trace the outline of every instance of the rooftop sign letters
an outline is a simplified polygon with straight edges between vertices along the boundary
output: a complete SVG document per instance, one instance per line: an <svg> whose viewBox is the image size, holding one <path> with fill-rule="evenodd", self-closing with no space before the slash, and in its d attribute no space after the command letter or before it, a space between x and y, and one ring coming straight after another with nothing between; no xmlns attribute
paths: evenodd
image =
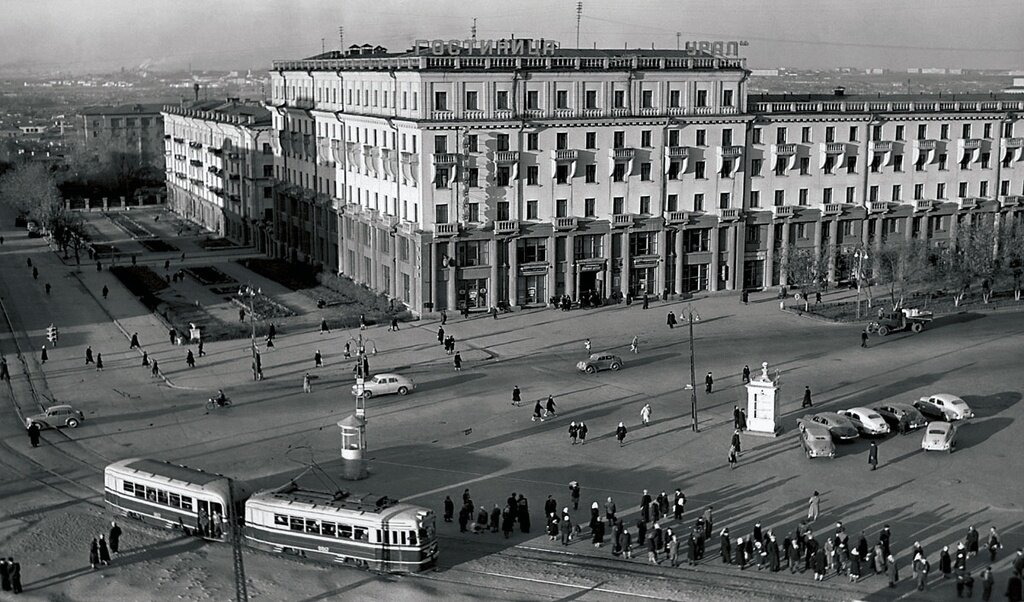
<svg viewBox="0 0 1024 602"><path fill-rule="evenodd" d="M426 51L437 56L449 55L454 56L464 54L488 56L517 56L521 55L550 56L554 55L559 43L550 40L516 39L500 39L494 40L486 39L447 40L435 39L436 40L416 39L414 45L415 51L420 52Z"/></svg>
<svg viewBox="0 0 1024 602"><path fill-rule="evenodd" d="M709 54L718 57L739 57L739 47L748 45L748 41L687 41L684 46L687 56L699 56Z"/></svg>

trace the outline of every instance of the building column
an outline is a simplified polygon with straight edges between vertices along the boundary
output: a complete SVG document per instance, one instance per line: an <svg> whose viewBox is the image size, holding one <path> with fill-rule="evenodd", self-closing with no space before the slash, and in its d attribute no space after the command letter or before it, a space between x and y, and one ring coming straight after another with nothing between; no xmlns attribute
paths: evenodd
<svg viewBox="0 0 1024 602"><path fill-rule="evenodd" d="M429 283L430 291L429 302L431 303L432 311L437 311L440 309L438 306L439 299L437 282L439 273L438 266L438 249L435 242L431 241L427 246L429 250L428 266L429 272Z"/></svg>
<svg viewBox="0 0 1024 602"><path fill-rule="evenodd" d="M913 220L914 218L913 213L904 218L905 222L904 236L906 241L912 240Z"/></svg>
<svg viewBox="0 0 1024 602"><path fill-rule="evenodd" d="M655 270L656 276L655 285L656 287L655 294L664 300L667 296L665 293L667 286L666 273L666 266L669 255L667 245L667 232L664 224L657 234L657 249L663 260L659 268Z"/></svg>
<svg viewBox="0 0 1024 602"><path fill-rule="evenodd" d="M450 267L448 272L447 291L448 298L447 302L449 311L457 311L458 307L457 289L456 282L456 271L459 267ZM454 240L449 240L446 244L447 251L446 252L450 260L455 259L455 246L456 244Z"/></svg>
<svg viewBox="0 0 1024 602"><path fill-rule="evenodd" d="M683 243L684 239L683 228L681 227L676 231L675 240L676 261L675 283L675 293L680 296L683 292L684 255L684 248Z"/></svg>
<svg viewBox="0 0 1024 602"><path fill-rule="evenodd" d="M874 247L876 254L880 251L882 245L882 241L884 233L883 227L884 227L884 217L875 217L875 236Z"/></svg>
<svg viewBox="0 0 1024 602"><path fill-rule="evenodd" d="M869 241L869 233L867 225L867 219L863 219L865 220L860 220L861 232L861 243L863 248L866 249L870 248Z"/></svg>
<svg viewBox="0 0 1024 602"><path fill-rule="evenodd" d="M547 237L546 244L546 255L548 258L549 268L546 273L546 281L547 297L550 298L556 294L556 285L557 281L556 272L558 268L556 248L557 239L554 232ZM546 300L541 301L546 303Z"/></svg>
<svg viewBox="0 0 1024 602"><path fill-rule="evenodd" d="M780 285L785 286L789 285L787 274L791 224L788 220L784 220L782 226L782 243L780 255Z"/></svg>
<svg viewBox="0 0 1024 602"><path fill-rule="evenodd" d="M766 290L773 286L772 276L774 271L775 253L775 236L774 221L770 221L768 228L767 245L765 259L763 279L763 288Z"/></svg>
<svg viewBox="0 0 1024 602"><path fill-rule="evenodd" d="M729 267L729 273L725 285L727 290L736 290L737 272L742 273L742 262L746 254L738 249L738 245L743 243L742 238L737 235L740 225L739 223L735 223L728 229L728 239L727 264ZM737 270L737 263L741 264Z"/></svg>
<svg viewBox="0 0 1024 602"><path fill-rule="evenodd" d="M570 233L565 237L566 253L566 264L564 277L565 281L566 294L575 301L577 293L576 280L576 272L574 260L574 235Z"/></svg>
<svg viewBox="0 0 1024 602"><path fill-rule="evenodd" d="M720 229L724 226L720 223L710 230L710 248L711 256L709 280L709 291L714 292L719 290L720 261L719 260L719 237Z"/></svg>
<svg viewBox="0 0 1024 602"><path fill-rule="evenodd" d="M621 280L620 287L624 298L629 292L630 269L629 240L629 232L624 230L621 234L621 238L622 243L620 247L622 265L620 273Z"/></svg>
<svg viewBox="0 0 1024 602"><path fill-rule="evenodd" d="M497 296L499 293L499 284L498 247L498 241L493 237L488 242L488 250L490 265L490 275L488 285L488 301L489 307L498 307L498 301Z"/></svg>
<svg viewBox="0 0 1024 602"><path fill-rule="evenodd" d="M509 244L508 261L508 288L509 302L510 306L516 306L518 303L518 268L517 245L517 239L514 238L503 244Z"/></svg>
<svg viewBox="0 0 1024 602"><path fill-rule="evenodd" d="M949 246L952 250L956 248L959 226L958 213L954 211L950 216L949 239ZM964 218L969 220L969 214ZM929 231L929 240L931 237ZM927 216L923 219L927 220Z"/></svg>
<svg viewBox="0 0 1024 602"><path fill-rule="evenodd" d="M821 238L822 230L822 216L820 215L815 223L814 242L813 253L814 251L814 258L816 262L820 262L822 258Z"/></svg>
<svg viewBox="0 0 1024 602"><path fill-rule="evenodd" d="M837 259L836 254L838 231L839 233L839 222L838 218L833 218L830 223L830 235L828 243L828 256L829 260L828 275L828 280L831 282L835 282L836 263Z"/></svg>

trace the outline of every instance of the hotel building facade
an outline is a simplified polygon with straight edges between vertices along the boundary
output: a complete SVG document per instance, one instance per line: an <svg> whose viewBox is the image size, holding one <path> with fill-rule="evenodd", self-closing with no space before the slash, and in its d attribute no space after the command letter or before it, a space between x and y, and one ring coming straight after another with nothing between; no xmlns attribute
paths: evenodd
<svg viewBox="0 0 1024 602"><path fill-rule="evenodd" d="M428 45L397 54L369 47L273 64L271 100L276 181L269 234L271 254L320 264L406 304L414 312L546 303L550 297L595 292L602 297L768 288L783 284L785 248L811 247L827 259L831 280L848 278L853 251L879 245L883 237L896 234L944 243L965 219L1019 219L1024 180L1017 114L1024 109L1021 97L861 97L841 93L810 97L748 96L744 59L692 54L686 51L554 49L510 55L446 47L438 54Z"/></svg>

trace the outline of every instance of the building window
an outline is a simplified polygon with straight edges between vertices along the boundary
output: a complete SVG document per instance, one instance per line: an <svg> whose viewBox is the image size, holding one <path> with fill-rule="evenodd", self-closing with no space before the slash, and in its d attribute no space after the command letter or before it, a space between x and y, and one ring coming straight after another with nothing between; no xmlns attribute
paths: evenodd
<svg viewBox="0 0 1024 602"><path fill-rule="evenodd" d="M536 238L522 238L518 240L517 247L517 257L518 263L530 263L546 261L546 239L538 237Z"/></svg>
<svg viewBox="0 0 1024 602"><path fill-rule="evenodd" d="M465 98L465 110L478 110L478 91L466 91Z"/></svg>
<svg viewBox="0 0 1024 602"><path fill-rule="evenodd" d="M624 148L625 146L624 137L625 139L625 131L613 131L613 148Z"/></svg>
<svg viewBox="0 0 1024 602"><path fill-rule="evenodd" d="M539 150L539 135L536 133L527 133L526 142L527 150L534 151Z"/></svg>
<svg viewBox="0 0 1024 602"><path fill-rule="evenodd" d="M985 152L980 154L981 161L981 165L982 169L986 169L990 168L990 152Z"/></svg>
<svg viewBox="0 0 1024 602"><path fill-rule="evenodd" d="M811 142L811 127L805 126L801 128L801 142L806 144Z"/></svg>
<svg viewBox="0 0 1024 602"><path fill-rule="evenodd" d="M697 129L695 133L695 145L699 147L706 146L707 142L707 133L705 129Z"/></svg>
<svg viewBox="0 0 1024 602"><path fill-rule="evenodd" d="M783 127L777 127L776 132L776 144L781 145L787 143L787 128Z"/></svg>
<svg viewBox="0 0 1024 602"><path fill-rule="evenodd" d="M641 133L641 147L648 148L652 146L652 134L651 130L642 130Z"/></svg>
<svg viewBox="0 0 1024 602"><path fill-rule="evenodd" d="M263 168L263 177L273 177L274 166L272 165L264 165Z"/></svg>
<svg viewBox="0 0 1024 602"><path fill-rule="evenodd" d="M667 211L678 211L678 194L667 194Z"/></svg>
<svg viewBox="0 0 1024 602"><path fill-rule="evenodd" d="M869 193L868 198L869 202L878 202L878 197L879 189L877 185L873 185L869 187Z"/></svg>
<svg viewBox="0 0 1024 602"><path fill-rule="evenodd" d="M539 109L539 92L535 90L531 90L526 92L526 110L535 110Z"/></svg>
<svg viewBox="0 0 1024 602"><path fill-rule="evenodd" d="M977 196L984 198L988 196L988 188L989 182L986 180L979 182L979 195Z"/></svg>
<svg viewBox="0 0 1024 602"><path fill-rule="evenodd" d="M938 183L936 189L936 199L946 199L946 183Z"/></svg>
<svg viewBox="0 0 1024 602"><path fill-rule="evenodd" d="M962 138L967 139L971 138L971 133L972 127L970 123L966 124L963 124L962 129Z"/></svg>
<svg viewBox="0 0 1024 602"><path fill-rule="evenodd" d="M585 93L585 109L597 109L597 90L587 90Z"/></svg>
<svg viewBox="0 0 1024 602"><path fill-rule="evenodd" d="M1000 183L1000 193L998 194L1005 196L1010 194L1010 180L1002 180Z"/></svg>
<svg viewBox="0 0 1024 602"><path fill-rule="evenodd" d="M584 259L593 259L603 257L603 235L597 234L595 235L577 235L574 239L573 257L575 260Z"/></svg>
<svg viewBox="0 0 1024 602"><path fill-rule="evenodd" d="M497 220L508 220L510 215L509 202L507 201L497 201Z"/></svg>
<svg viewBox="0 0 1024 602"><path fill-rule="evenodd" d="M722 97L722 107L733 107L734 94L733 90L727 90L723 90Z"/></svg>
<svg viewBox="0 0 1024 602"><path fill-rule="evenodd" d="M527 185L538 185L539 175L539 166L535 165L528 165L527 168Z"/></svg>
<svg viewBox="0 0 1024 602"><path fill-rule="evenodd" d="M479 175L479 171L477 167L472 167L467 169L467 181L466 183L468 187L479 187L478 179Z"/></svg>
<svg viewBox="0 0 1024 602"><path fill-rule="evenodd" d="M833 143L835 138L835 126L827 126L825 132L825 143Z"/></svg>
<svg viewBox="0 0 1024 602"><path fill-rule="evenodd" d="M752 131L752 144L762 144L762 128L758 127L754 127Z"/></svg>
<svg viewBox="0 0 1024 602"><path fill-rule="evenodd" d="M568 109L568 92L565 90L556 90L556 109Z"/></svg>
<svg viewBox="0 0 1024 602"><path fill-rule="evenodd" d="M751 177L760 177L763 165L763 159L751 159Z"/></svg>
<svg viewBox="0 0 1024 602"><path fill-rule="evenodd" d="M822 203L827 204L832 203L833 199L833 192L832 188L828 187L823 189L822 194Z"/></svg>
<svg viewBox="0 0 1024 602"><path fill-rule="evenodd" d="M722 162L722 168L720 174L721 177L726 178L732 178L732 173L733 161L730 159L724 159Z"/></svg>
<svg viewBox="0 0 1024 602"><path fill-rule="evenodd" d="M448 188L449 176L449 168L445 167L438 167L435 171L435 188L441 189Z"/></svg>
<svg viewBox="0 0 1024 602"><path fill-rule="evenodd" d="M983 138L987 139L993 137L991 136L992 130L992 123L985 123L983 126Z"/></svg>
<svg viewBox="0 0 1024 602"><path fill-rule="evenodd" d="M706 165L705 161L695 161L694 164L694 171L696 179L705 179L706 175L705 171L706 169Z"/></svg>
<svg viewBox="0 0 1024 602"><path fill-rule="evenodd" d="M940 138L943 140L949 140L949 124L941 124L940 129Z"/></svg>
<svg viewBox="0 0 1024 602"><path fill-rule="evenodd" d="M510 185L511 173L510 165L501 165L497 167L496 176L496 186L503 187Z"/></svg>
<svg viewBox="0 0 1024 602"><path fill-rule="evenodd" d="M905 125L896 125L895 130L895 139L898 141L903 141L904 137Z"/></svg>
<svg viewBox="0 0 1024 602"><path fill-rule="evenodd" d="M619 196L613 198L613 214L624 214L624 197Z"/></svg>
<svg viewBox="0 0 1024 602"><path fill-rule="evenodd" d="M701 108L708 106L708 90L698 90L696 93L696 101L695 106Z"/></svg>
<svg viewBox="0 0 1024 602"><path fill-rule="evenodd" d="M958 195L960 198L964 198L968 196L969 187L967 182L960 182L959 184Z"/></svg>
<svg viewBox="0 0 1024 602"><path fill-rule="evenodd" d="M466 148L467 152L478 152L478 136L474 134L469 134L466 138Z"/></svg>
<svg viewBox="0 0 1024 602"><path fill-rule="evenodd" d="M786 165L787 167L786 161L777 161L775 167L774 174L781 177L786 175Z"/></svg>
<svg viewBox="0 0 1024 602"><path fill-rule="evenodd" d="M596 217L596 198L584 198L584 217Z"/></svg>
<svg viewBox="0 0 1024 602"><path fill-rule="evenodd" d="M756 190L752 190L750 193L750 200L749 202L750 208L760 208L760 191Z"/></svg>
<svg viewBox="0 0 1024 602"><path fill-rule="evenodd" d="M434 152L441 154L447 153L447 136L442 135L438 135L434 137Z"/></svg>
<svg viewBox="0 0 1024 602"><path fill-rule="evenodd" d="M825 158L825 162L823 166L823 172L828 175L833 175L835 168L835 160L833 155L827 155Z"/></svg>
<svg viewBox="0 0 1024 602"><path fill-rule="evenodd" d="M882 125L876 125L871 127L871 141L882 141Z"/></svg>
<svg viewBox="0 0 1024 602"><path fill-rule="evenodd" d="M596 164L589 164L585 166L585 183L596 183Z"/></svg>
<svg viewBox="0 0 1024 602"><path fill-rule="evenodd" d="M556 199L556 217L567 217L568 213L568 200L563 198L564 199Z"/></svg>
<svg viewBox="0 0 1024 602"><path fill-rule="evenodd" d="M731 199L731 193L727 192L720 192L720 198L719 209L725 209L729 208Z"/></svg>
<svg viewBox="0 0 1024 602"><path fill-rule="evenodd" d="M640 176L642 181L651 181L651 162L644 162L640 164Z"/></svg>
<svg viewBox="0 0 1024 602"><path fill-rule="evenodd" d="M645 195L640 197L639 210L641 214L649 215L651 212L651 197Z"/></svg>
<svg viewBox="0 0 1024 602"><path fill-rule="evenodd" d="M809 175L809 169L810 161L809 157L799 157L799 167L801 175Z"/></svg>
<svg viewBox="0 0 1024 602"><path fill-rule="evenodd" d="M852 186L848 186L846 189L846 203L853 204L855 200L856 188Z"/></svg>
<svg viewBox="0 0 1024 602"><path fill-rule="evenodd" d="M919 200L923 199L924 184L919 183L914 185L914 200Z"/></svg>
<svg viewBox="0 0 1024 602"><path fill-rule="evenodd" d="M474 202L470 202L467 206L468 206L468 214L467 221L474 223L479 222L479 203Z"/></svg>
<svg viewBox="0 0 1024 602"><path fill-rule="evenodd" d="M800 206L804 206L808 205L809 190L806 188L800 188L798 194L798 203Z"/></svg>
<svg viewBox="0 0 1024 602"><path fill-rule="evenodd" d="M688 253L707 252L709 249L709 229L704 228L700 229L687 229L682 231L684 252Z"/></svg>
<svg viewBox="0 0 1024 602"><path fill-rule="evenodd" d="M439 91L434 93L434 111L444 111L448 110L447 105L447 92Z"/></svg>
<svg viewBox="0 0 1024 602"><path fill-rule="evenodd" d="M927 124L919 124L917 127L917 139L922 140L927 139Z"/></svg>
<svg viewBox="0 0 1024 602"><path fill-rule="evenodd" d="M556 165L555 178L557 184L566 184L569 179L569 165L564 163L560 163Z"/></svg>
<svg viewBox="0 0 1024 602"><path fill-rule="evenodd" d="M568 148L568 134L565 132L558 132L556 135L556 150L564 150Z"/></svg>
<svg viewBox="0 0 1024 602"><path fill-rule="evenodd" d="M585 137L585 147L588 149L597 149L596 140L596 132L586 132Z"/></svg>
<svg viewBox="0 0 1024 602"><path fill-rule="evenodd" d="M496 108L499 110L509 110L509 91L496 91Z"/></svg>
<svg viewBox="0 0 1024 602"><path fill-rule="evenodd" d="M508 151L510 147L510 139L508 134L498 134L495 136L496 144L496 151Z"/></svg>
<svg viewBox="0 0 1024 602"><path fill-rule="evenodd" d="M653 107L653 91L649 90L641 90L641 108L649 109Z"/></svg>
<svg viewBox="0 0 1024 602"><path fill-rule="evenodd" d="M704 212L704 199L705 195L702 193L695 193L693 199L693 210L697 212Z"/></svg>
<svg viewBox="0 0 1024 602"><path fill-rule="evenodd" d="M618 162L614 165L612 177L613 182L624 182L626 173L625 170L625 163Z"/></svg>
<svg viewBox="0 0 1024 602"><path fill-rule="evenodd" d="M780 189L774 191L774 206L778 207L779 206L785 206L785 190Z"/></svg>
<svg viewBox="0 0 1024 602"><path fill-rule="evenodd" d="M849 129L848 142L858 142L858 126L850 126Z"/></svg>
<svg viewBox="0 0 1024 602"><path fill-rule="evenodd" d="M624 91L620 90L615 90L613 93L613 107L618 109L625 108L625 95Z"/></svg>
<svg viewBox="0 0 1024 602"><path fill-rule="evenodd" d="M671 108L678 108L682 105L680 103L681 99L680 90L669 90L669 99L668 106Z"/></svg>
<svg viewBox="0 0 1024 602"><path fill-rule="evenodd" d="M526 206L526 219L531 220L538 220L538 200L528 200Z"/></svg>
<svg viewBox="0 0 1024 602"><path fill-rule="evenodd" d="M948 158L946 153L940 153L938 156L938 168L941 172L947 170L947 160Z"/></svg>
<svg viewBox="0 0 1024 602"><path fill-rule="evenodd" d="M893 167L895 172L903 172L903 154L898 154L893 156Z"/></svg>
<svg viewBox="0 0 1024 602"><path fill-rule="evenodd" d="M726 128L722 130L722 146L725 147L732 146L733 138L733 132L731 128Z"/></svg>
<svg viewBox="0 0 1024 602"><path fill-rule="evenodd" d="M443 203L435 205L435 222L440 224L447 223L449 218L448 211L448 205Z"/></svg>
<svg viewBox="0 0 1024 602"><path fill-rule="evenodd" d="M892 202L899 202L901 199L901 185L895 183L892 187Z"/></svg>

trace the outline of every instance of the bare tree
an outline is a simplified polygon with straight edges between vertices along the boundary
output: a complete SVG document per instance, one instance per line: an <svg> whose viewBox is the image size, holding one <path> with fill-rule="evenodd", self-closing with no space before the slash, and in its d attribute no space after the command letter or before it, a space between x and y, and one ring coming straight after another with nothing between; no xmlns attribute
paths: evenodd
<svg viewBox="0 0 1024 602"><path fill-rule="evenodd" d="M961 224L958 229L954 247L946 248L939 254L937 264L941 280L953 296L955 306L959 307L970 288L977 280L983 279L986 285L982 288L990 290L990 280L996 272L995 245L994 231L989 223Z"/></svg>
<svg viewBox="0 0 1024 602"><path fill-rule="evenodd" d="M933 276L933 268L929 258L929 250L925 242L915 239L907 240L901 237L887 237L874 254L874 272L877 280L888 285L890 300L893 309L901 307L907 294L932 280Z"/></svg>
<svg viewBox="0 0 1024 602"><path fill-rule="evenodd" d="M999 234L999 244L997 256L998 274L996 279L997 283L1001 279L1009 280L1012 285L1015 300L1020 301L1024 282L1024 222L1019 220L1007 219L1001 226Z"/></svg>
<svg viewBox="0 0 1024 602"><path fill-rule="evenodd" d="M0 203L13 208L40 224L50 235L51 239L60 246L66 257L69 245L73 247L77 258L81 247L87 239L84 222L78 213L66 209L52 174L44 165L36 163L27 163L18 166L0 178Z"/></svg>
<svg viewBox="0 0 1024 602"><path fill-rule="evenodd" d="M808 293L816 290L827 271L828 262L826 249L822 249L820 256L816 256L813 248L800 247L791 243L785 250L784 276L789 285L798 288L804 301L804 310L807 311L809 306Z"/></svg>

